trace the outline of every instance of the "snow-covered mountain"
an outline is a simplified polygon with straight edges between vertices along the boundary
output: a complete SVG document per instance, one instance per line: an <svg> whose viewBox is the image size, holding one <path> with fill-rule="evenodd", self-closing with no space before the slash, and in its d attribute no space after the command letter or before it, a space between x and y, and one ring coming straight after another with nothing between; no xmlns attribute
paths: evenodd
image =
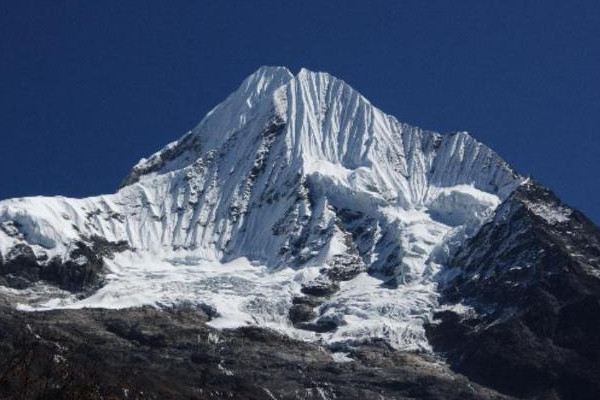
<svg viewBox="0 0 600 400"><path fill-rule="evenodd" d="M328 74L302 69L296 76L283 67L262 67L250 76L226 100L208 113L196 128L134 166L117 193L82 199L59 197L18 198L0 202L0 258L5 284L44 296L30 300L30 307L119 307L188 301L216 309L215 326L232 326L249 323L267 325L294 335L339 343L381 336L400 348L429 349L422 326L438 306L439 279L449 279L443 267L466 240L475 235L503 201L525 180L494 152L465 132L442 135L405 124L381 111L343 81ZM75 292L88 288L88 297L53 291L35 281L52 283Z"/></svg>
<svg viewBox="0 0 600 400"><path fill-rule="evenodd" d="M164 346L168 339L153 333L152 320L181 324L179 310L194 310L216 328L256 325L272 328L291 336L324 344L343 362L351 355L365 365L392 369L371 388L407 391L411 398L432 394L393 380L398 372L386 356L390 348L441 353L453 368L475 381L520 398L596 399L600 388L600 228L538 183L517 173L494 152L465 132L442 135L404 124L381 111L344 82L328 74L302 70L296 75L282 67L261 67L187 134L135 165L115 194L80 199L44 196L0 201L0 299L24 310L95 307L120 309L138 306L174 307L163 313L142 308L115 312L122 320L137 314L136 321L116 323L109 314L64 311L44 314L62 321L75 314L75 326L107 326L101 342L122 345L121 339ZM260 343L266 338L304 353L301 345L281 336L258 334ZM208 363L229 377L234 373L222 366L224 358L191 357ZM348 370L355 388L366 386L354 364ZM8 321L21 320L22 313L0 307ZM421 360L427 379L441 374ZM212 332L207 338L211 345L226 348ZM437 392L437 398L446 398L447 388ZM251 346L247 353L265 358ZM146 332L137 328L142 317Z"/></svg>

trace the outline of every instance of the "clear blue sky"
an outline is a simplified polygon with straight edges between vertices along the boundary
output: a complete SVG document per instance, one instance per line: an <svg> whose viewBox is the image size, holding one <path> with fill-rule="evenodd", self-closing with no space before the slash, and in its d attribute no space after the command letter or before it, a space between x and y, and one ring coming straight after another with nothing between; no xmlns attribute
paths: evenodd
<svg viewBox="0 0 600 400"><path fill-rule="evenodd" d="M209 109L226 97L243 79L261 65L286 65L296 73L301 67L327 71L347 81L379 107L404 121L442 132L467 130L497 151L521 172L532 175L598 222L600 218L600 1L302 1L39 1L7 0L0 3L0 198L39 194L84 196L114 191L131 166L141 157L150 154L193 127Z"/></svg>

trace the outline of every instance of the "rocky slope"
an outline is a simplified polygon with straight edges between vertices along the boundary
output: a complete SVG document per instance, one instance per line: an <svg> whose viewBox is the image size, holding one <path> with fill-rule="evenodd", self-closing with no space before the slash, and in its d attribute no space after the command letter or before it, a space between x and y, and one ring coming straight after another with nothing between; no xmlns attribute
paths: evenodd
<svg viewBox="0 0 600 400"><path fill-rule="evenodd" d="M600 229L579 212L562 203L553 193L531 181L517 189L497 210L494 218L460 249L452 259L447 273L454 276L442 288L446 303L468 306L461 312L446 311L438 313L439 322L429 327L429 336L436 349L448 353L456 368L477 380L512 394L527 397L544 392L550 398L577 399L595 399L600 392L600 262Z"/></svg>
<svg viewBox="0 0 600 400"><path fill-rule="evenodd" d="M484 388L453 372L435 358L397 352L382 343L376 342L353 351L351 361L346 354L332 353L315 344L295 341L270 331L254 327L239 328L235 330L216 330L204 325L209 317L199 309L180 308L158 311L152 308L118 310L85 310L53 311L31 314L0 308L0 349L4 357L0 362L0 397L4 399L162 399L251 399L255 400L292 399L407 399L411 398L444 399L506 400L510 398Z"/></svg>

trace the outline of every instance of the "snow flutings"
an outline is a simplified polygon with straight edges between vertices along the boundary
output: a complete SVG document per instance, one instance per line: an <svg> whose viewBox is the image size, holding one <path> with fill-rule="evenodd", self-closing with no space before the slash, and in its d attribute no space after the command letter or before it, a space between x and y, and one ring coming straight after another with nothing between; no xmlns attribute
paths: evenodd
<svg viewBox="0 0 600 400"><path fill-rule="evenodd" d="M397 348L429 350L423 327L437 305L436 276L452 251L474 233L522 180L498 155L466 133L443 135L410 126L381 111L343 81L328 74L303 69L295 76L283 67L261 67L223 102L207 114L197 127L153 155L139 161L116 194L81 199L35 197L0 201L0 252L6 260L15 244L24 243L31 247L39 259L69 259L75 241L97 236L113 242L126 241L131 249L106 260L106 285L84 300L66 293L22 306L37 309L69 307L128 307L146 304L161 306L187 302L215 307L214 327L230 327L248 324L268 326L294 336L329 343L349 343L374 337L384 338ZM325 275L333 266L358 262L353 278L340 282L338 290L316 307L317 317L335 321L336 330L318 333L295 328L287 316L294 298L300 296L303 285Z"/></svg>

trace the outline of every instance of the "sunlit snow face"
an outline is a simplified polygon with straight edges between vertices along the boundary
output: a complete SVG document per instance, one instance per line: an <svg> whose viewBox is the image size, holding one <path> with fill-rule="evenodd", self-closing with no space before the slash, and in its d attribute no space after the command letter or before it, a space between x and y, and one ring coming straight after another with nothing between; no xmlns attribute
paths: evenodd
<svg viewBox="0 0 600 400"><path fill-rule="evenodd" d="M148 253L130 252L118 254L114 260L107 260L111 273L106 277L107 283L91 296L83 299L65 292L45 292L46 288L40 288L36 296L30 289L27 302L19 307L25 310L37 310L63 308L122 308L146 305L167 307L185 304L211 308L217 312L210 324L217 328L231 328L248 325L257 325L271 328L299 339L323 341L328 344L353 343L371 338L383 338L395 347L407 350L430 350L423 326L437 306L436 274L440 269L443 256L457 235L465 235L464 226L453 226L434 220L432 215L439 217L445 210L444 201L463 201L461 214L492 208L498 203L488 195L479 195L471 188L458 188L459 196L448 189L441 191L433 211L424 208L408 211L393 208L387 211L389 218L400 221L398 232L404 244L403 261L412 271L413 279L394 288L387 287L382 279L365 273L340 284L340 289L316 309L318 317L335 319L339 325L335 331L324 333L316 333L294 328L287 316L294 297L301 296L301 285L317 278L323 265L310 264L298 269L286 268L274 270L241 257L225 263L190 257L184 253L161 258ZM340 238L333 237L328 252L338 253L346 250ZM456 220L457 216L445 215L443 221ZM471 191L470 198L465 192Z"/></svg>
<svg viewBox="0 0 600 400"><path fill-rule="evenodd" d="M107 276L107 284L91 296L83 299L61 291L45 292L41 286L37 297L30 290L27 304L21 304L19 308L25 310L39 310L63 308L123 308L147 305L166 307L182 304L213 307L218 315L209 323L215 328L231 328L248 325L257 325L271 328L299 339L310 340L320 339L327 343L344 343L376 337L384 338L398 348L424 350L429 348L422 330L422 324L436 300L433 283L418 283L395 290L384 288L381 281L364 273L342 285L341 290L322 306L323 315L334 316L346 322L333 333L318 334L293 328L287 316L294 296L300 295L300 285L318 275L318 267L296 270L289 268L273 272L261 265L253 265L243 258L224 264L212 262L166 262L158 260L128 260L124 257L118 257L111 266L115 272Z"/></svg>
<svg viewBox="0 0 600 400"><path fill-rule="evenodd" d="M136 251L116 254L115 259L106 259L110 272L103 287L86 299L42 286L13 294L23 299L22 309L98 307L119 308L149 305L164 307L186 303L216 309L213 327L232 327L252 324L273 328L296 337L334 343L383 338L398 348L429 350L423 327L437 305L436 275L454 250L479 228L521 179L494 153L465 132L444 136L404 124L378 109L346 83L327 74L303 70L294 77L287 69L264 67L246 79L239 89L211 111L194 130L136 165L117 194L79 199L40 197L0 202L0 223L18 222L18 233L9 225L0 230L0 252L4 253L25 238L38 259L70 259L74 243L97 236L111 242L123 242ZM314 311L320 317L335 320L338 328L328 333L317 333L293 328L288 316L294 297L301 296L301 285L316 279L339 258L351 251L359 260L361 275L339 283L339 290L324 299ZM354 212L362 225L344 228L343 210ZM397 279L397 285L383 285L387 279Z"/></svg>

